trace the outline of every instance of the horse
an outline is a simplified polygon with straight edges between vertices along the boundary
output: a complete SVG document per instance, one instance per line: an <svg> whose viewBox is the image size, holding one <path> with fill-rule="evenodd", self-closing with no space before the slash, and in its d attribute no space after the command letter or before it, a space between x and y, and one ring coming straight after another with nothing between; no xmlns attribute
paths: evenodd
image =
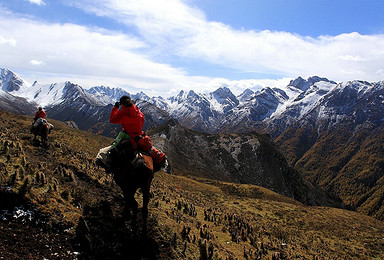
<svg viewBox="0 0 384 260"><path fill-rule="evenodd" d="M112 172L113 174L114 180L121 189L123 193L125 206L123 212L123 219L130 217L130 211L132 211L133 217L133 222L136 223L138 208L138 203L133 196L140 187L143 195L142 220L143 218L143 233L146 234L147 230L148 205L150 197L150 189L152 181L154 177L154 167L152 158L148 155L136 150L132 145L130 140L125 140L120 143L110 151L111 157Z"/></svg>
<svg viewBox="0 0 384 260"><path fill-rule="evenodd" d="M31 129L31 131L34 135L34 137L33 141L35 141L37 140L37 136L40 136L41 138L41 142L43 146L47 146L48 144L48 135L50 131L50 127L49 124L41 124L36 127Z"/></svg>

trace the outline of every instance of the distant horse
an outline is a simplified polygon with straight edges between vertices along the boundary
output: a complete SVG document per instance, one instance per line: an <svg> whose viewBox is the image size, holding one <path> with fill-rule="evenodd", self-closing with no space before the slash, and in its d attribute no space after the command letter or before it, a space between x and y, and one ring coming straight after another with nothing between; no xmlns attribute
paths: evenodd
<svg viewBox="0 0 384 260"><path fill-rule="evenodd" d="M151 184L154 174L153 161L151 157L147 155L135 150L131 144L130 139L122 142L113 149L111 150L112 170L116 184L121 188L124 196L125 207L123 213L124 218L130 216L130 210L133 214L133 221L136 221L138 210L138 204L134 197L135 193L140 187L143 195L142 220L143 218L143 232L146 233L147 229L148 205L149 201Z"/></svg>
<svg viewBox="0 0 384 260"><path fill-rule="evenodd" d="M41 142L43 146L47 146L48 144L48 135L50 131L50 126L47 124L40 124L40 125L30 131L34 134L34 139L32 140L36 141L37 140L37 136L40 136L41 138Z"/></svg>

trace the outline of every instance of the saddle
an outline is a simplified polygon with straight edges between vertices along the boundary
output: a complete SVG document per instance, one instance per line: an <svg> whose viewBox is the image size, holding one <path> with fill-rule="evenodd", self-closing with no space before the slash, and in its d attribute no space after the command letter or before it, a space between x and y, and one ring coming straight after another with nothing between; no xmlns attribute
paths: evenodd
<svg viewBox="0 0 384 260"><path fill-rule="evenodd" d="M141 167L145 167L152 172L154 170L153 161L151 157L147 154L136 150L129 139L128 140L124 140L119 143L115 146L110 149L109 152L111 171L113 172L119 169L126 167L134 170Z"/></svg>
<svg viewBox="0 0 384 260"><path fill-rule="evenodd" d="M47 121L48 120L42 118L38 118L35 122L33 122L30 129L32 133L37 135L41 133L42 127L47 127L48 131L48 133L49 135L54 128L54 126Z"/></svg>
<svg viewBox="0 0 384 260"><path fill-rule="evenodd" d="M167 159L164 153L152 146L152 143L149 137L145 134L137 138L133 139L127 134L122 134L120 133L111 146L100 149L96 157L96 165L103 167L107 173L112 173L124 167L132 167L137 164L138 161L145 164L148 169L156 171L163 170L171 174L171 169ZM143 158L143 161L138 159Z"/></svg>

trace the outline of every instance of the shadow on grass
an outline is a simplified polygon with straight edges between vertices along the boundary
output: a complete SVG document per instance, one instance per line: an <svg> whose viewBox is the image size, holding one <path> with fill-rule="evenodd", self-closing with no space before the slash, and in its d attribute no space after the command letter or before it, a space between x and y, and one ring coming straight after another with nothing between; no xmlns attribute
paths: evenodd
<svg viewBox="0 0 384 260"><path fill-rule="evenodd" d="M136 225L132 220L124 221L121 215L114 216L109 202L105 201L94 207L89 207L84 209L84 217L80 218L76 230L76 235L73 244L74 249L80 253L77 259L159 259L160 247L165 248L167 243L159 242L159 234L157 234L155 226L158 225L154 219L149 218L148 225L148 232L145 236L142 231L142 220L139 212Z"/></svg>

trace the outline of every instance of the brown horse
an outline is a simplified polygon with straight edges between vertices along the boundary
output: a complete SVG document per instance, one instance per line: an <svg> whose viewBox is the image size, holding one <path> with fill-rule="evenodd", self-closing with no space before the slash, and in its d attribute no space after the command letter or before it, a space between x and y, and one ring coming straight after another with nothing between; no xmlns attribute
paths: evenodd
<svg viewBox="0 0 384 260"><path fill-rule="evenodd" d="M40 136L41 138L41 142L43 146L47 146L48 144L48 135L50 131L50 126L47 124L42 124L33 129L31 129L31 131L34 135L34 139L32 140L36 141L37 140L37 136Z"/></svg>
<svg viewBox="0 0 384 260"><path fill-rule="evenodd" d="M125 207L123 213L123 217L125 218L130 216L130 210L133 214L133 221L136 222L138 210L138 204L134 197L135 193L140 187L143 195L142 220L143 218L143 232L146 233L148 212L148 207L151 183L154 176L153 159L147 155L135 150L131 144L130 139L122 142L113 149L111 151L111 157L113 166L112 171L114 175L114 180L121 189L124 196Z"/></svg>

